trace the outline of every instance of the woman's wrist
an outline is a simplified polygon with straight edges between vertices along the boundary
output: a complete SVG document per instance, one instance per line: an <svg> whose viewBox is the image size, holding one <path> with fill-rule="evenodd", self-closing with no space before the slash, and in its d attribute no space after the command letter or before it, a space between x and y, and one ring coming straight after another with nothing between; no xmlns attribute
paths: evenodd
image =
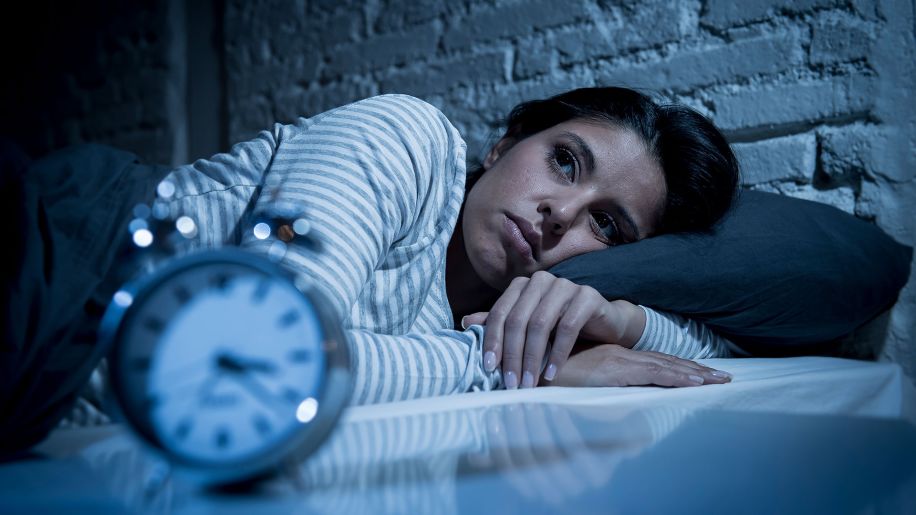
<svg viewBox="0 0 916 515"><path fill-rule="evenodd" d="M617 312L617 327L621 329L618 334L617 341L611 342L627 348L632 348L640 339L645 329L646 323L646 314L639 306L624 300L616 300L610 302L611 307Z"/></svg>

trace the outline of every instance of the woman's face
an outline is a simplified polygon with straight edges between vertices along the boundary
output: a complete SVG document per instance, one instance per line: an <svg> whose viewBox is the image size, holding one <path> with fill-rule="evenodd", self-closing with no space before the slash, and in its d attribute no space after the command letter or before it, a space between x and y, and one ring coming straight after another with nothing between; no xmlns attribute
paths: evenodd
<svg viewBox="0 0 916 515"><path fill-rule="evenodd" d="M491 287L504 289L514 277L530 275L576 255L642 239L653 232L663 209L666 191L663 173L655 158L649 155L641 138L631 130L601 123L578 119L565 122L516 142L503 139L491 150L483 164L485 172L467 195L462 222L462 227L466 251L477 274Z"/></svg>

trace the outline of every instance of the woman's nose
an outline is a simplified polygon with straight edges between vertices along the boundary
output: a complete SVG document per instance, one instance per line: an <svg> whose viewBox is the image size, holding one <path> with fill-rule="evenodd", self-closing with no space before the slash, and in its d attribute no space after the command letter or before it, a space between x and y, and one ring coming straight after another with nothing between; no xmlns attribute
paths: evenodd
<svg viewBox="0 0 916 515"><path fill-rule="evenodd" d="M547 201L543 201L538 210L544 217L545 224L544 229L545 232L549 231L555 234L563 234L572 226L576 219L581 208L574 199L565 199L560 198Z"/></svg>

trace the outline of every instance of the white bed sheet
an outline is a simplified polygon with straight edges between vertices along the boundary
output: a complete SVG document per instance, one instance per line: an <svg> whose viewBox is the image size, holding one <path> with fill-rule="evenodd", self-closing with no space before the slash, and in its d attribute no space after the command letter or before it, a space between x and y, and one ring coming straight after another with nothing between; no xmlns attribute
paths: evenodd
<svg viewBox="0 0 916 515"><path fill-rule="evenodd" d="M520 390L471 393L443 398L430 398L352 408L345 416L352 420L517 403L547 403L581 405L602 405L610 407L676 407L690 410L703 409L792 413L797 414L835 414L905 419L916 425L916 390L898 364L823 357L709 359L698 361L711 367L733 373L733 381L727 384L680 388L642 387L573 388L553 387Z"/></svg>
<svg viewBox="0 0 916 515"><path fill-rule="evenodd" d="M684 388L633 387L621 388L547 388L476 393L349 408L343 423L328 442L299 471L305 485L319 485L306 495L282 481L269 483L268 494L247 498L211 497L189 492L184 482L162 483L163 471L121 424L91 428L59 429L37 450L52 460L29 460L0 467L0 504L43 509L47 512L63 511L78 500L83 506L169 507L168 511L199 512L288 512L310 507L317 512L375 513L384 511L415 512L419 509L391 509L402 505L426 506L421 512L449 512L428 507L448 504L463 481L481 481L480 474L460 475L458 461L463 456L501 456L494 449L543 447L545 435L572 439L555 442L556 448L580 449L587 426L579 427L580 432L546 431L535 423L536 431L513 432L511 442L498 430L487 429L493 413L505 424L523 414L538 422L553 421L556 405L601 407L602 438L614 434L614 453L599 460L610 471L603 476L609 481L616 466L669 437L698 410L717 410L718 420L730 420L723 411L837 415L909 419L914 424L914 389L898 365L818 357L779 359L707 360L703 363L734 373L732 384ZM512 407L489 408L509 404L525 404L522 410ZM36 487L44 494L35 498ZM468 487L476 497L481 492Z"/></svg>

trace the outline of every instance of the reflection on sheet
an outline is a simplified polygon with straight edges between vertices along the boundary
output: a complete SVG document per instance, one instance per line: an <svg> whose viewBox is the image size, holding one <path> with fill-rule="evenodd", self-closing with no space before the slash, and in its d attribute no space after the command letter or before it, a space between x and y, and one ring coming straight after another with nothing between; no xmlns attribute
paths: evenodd
<svg viewBox="0 0 916 515"><path fill-rule="evenodd" d="M178 473L171 473L121 430L110 434L67 457L0 464L0 512L64 512L77 506L91 513L180 513L185 512L254 513L497 513L501 515L561 510L578 513L688 512L805 513L916 513L916 427L898 420L853 417L745 413L664 408L651 410L552 405L541 403L370 417L354 416L342 424L329 444L312 460L248 490L229 493L198 490Z"/></svg>
<svg viewBox="0 0 916 515"><path fill-rule="evenodd" d="M341 425L325 447L307 462L295 468L279 472L275 478L252 487L244 495L200 491L177 475L170 475L166 466L126 433L118 432L59 462L30 462L33 470L45 475L52 469L93 488L98 494L96 509L106 512L137 511L163 513L216 505L226 509L257 505L259 510L335 513L458 513L459 505L458 482L464 479L499 478L508 500L519 495L522 499L555 507L569 498L606 487L618 465L665 437L688 416L688 411L668 408L653 410L606 410L537 404L525 404L349 421Z"/></svg>

